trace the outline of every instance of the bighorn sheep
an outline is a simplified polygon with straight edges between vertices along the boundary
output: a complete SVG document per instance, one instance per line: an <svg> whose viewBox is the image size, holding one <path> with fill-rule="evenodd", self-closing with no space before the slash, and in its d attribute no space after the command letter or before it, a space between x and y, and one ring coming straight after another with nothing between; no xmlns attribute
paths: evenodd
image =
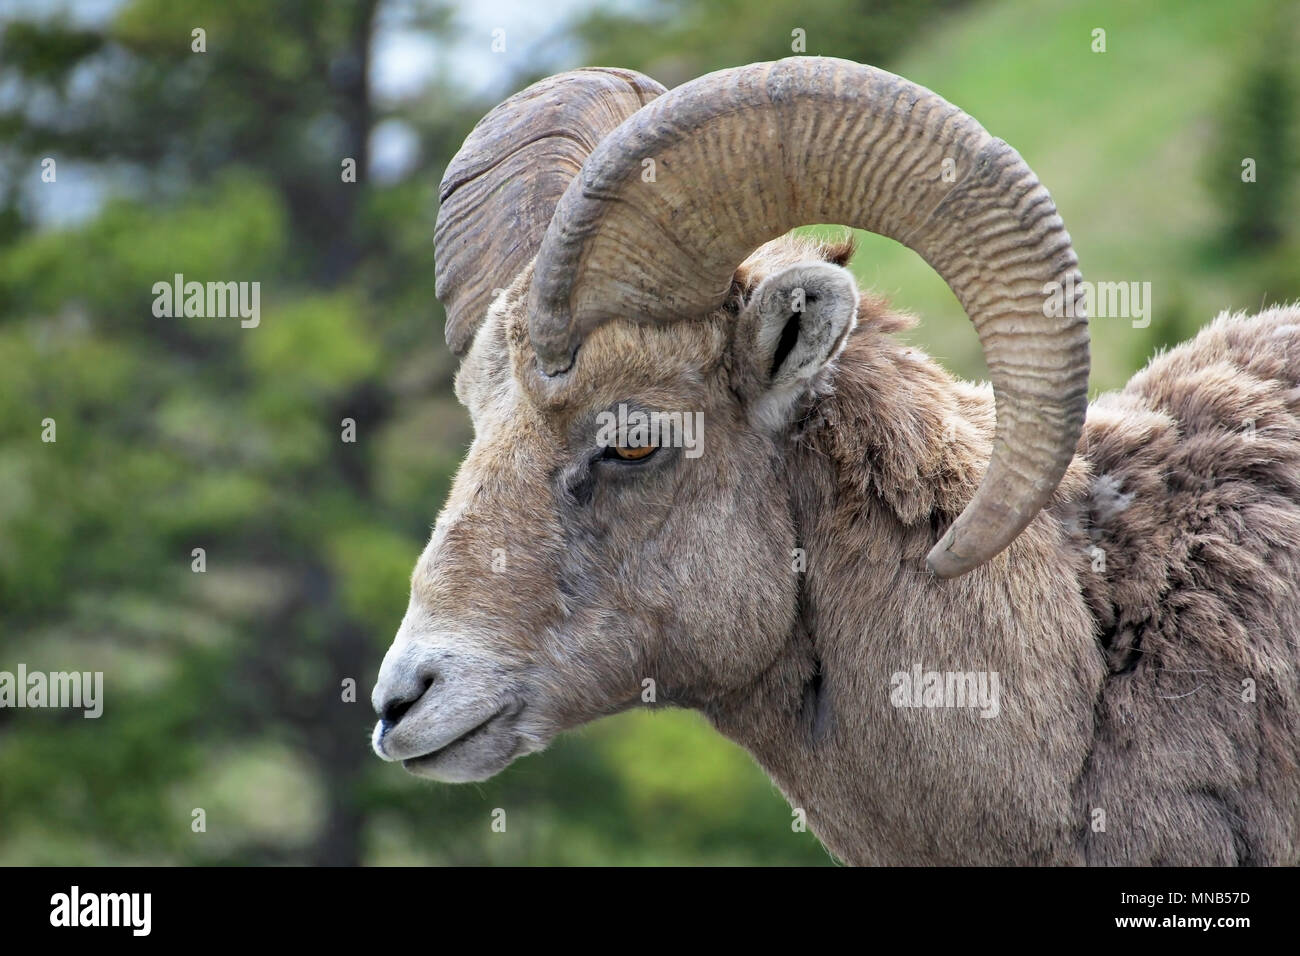
<svg viewBox="0 0 1300 956"><path fill-rule="evenodd" d="M581 70L546 79L499 105L475 128L445 174L436 239L438 294L448 310L447 342L464 360L455 385L477 434L413 577L410 605L374 688L376 753L433 780L481 780L582 722L640 705L651 680L659 703L694 708L754 755L835 856L855 864L1295 864L1300 858L1300 308L1222 318L1087 409L1088 329L1082 310L1045 308L1046 290L1075 287L1076 254L1048 193L1015 151L937 95L884 71L829 58L796 58L713 73L668 92L644 76L620 70ZM891 236L920 253L949 284L979 331L993 388L955 380L926 356L890 337L909 322L858 289L844 266L849 248L781 237L803 223L840 223ZM597 426L617 408L704 414L703 455L639 434L601 443Z"/></svg>

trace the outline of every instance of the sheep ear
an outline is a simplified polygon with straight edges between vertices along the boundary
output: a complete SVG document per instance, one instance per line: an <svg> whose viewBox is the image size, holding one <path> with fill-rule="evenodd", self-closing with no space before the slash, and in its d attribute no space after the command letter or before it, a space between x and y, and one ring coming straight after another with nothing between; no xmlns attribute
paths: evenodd
<svg viewBox="0 0 1300 956"><path fill-rule="evenodd" d="M840 352L856 321L859 299L857 284L849 271L841 266L819 261L794 265L762 281L749 300L742 322L750 352L750 368L757 385L756 405L763 419L772 425L782 422L811 379Z"/></svg>

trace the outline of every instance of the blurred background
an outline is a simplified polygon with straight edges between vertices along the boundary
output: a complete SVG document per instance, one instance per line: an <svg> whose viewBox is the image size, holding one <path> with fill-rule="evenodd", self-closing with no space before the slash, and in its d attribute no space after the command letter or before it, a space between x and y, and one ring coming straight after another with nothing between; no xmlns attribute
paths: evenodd
<svg viewBox="0 0 1300 956"><path fill-rule="evenodd" d="M875 63L940 92L1018 148L1054 194L1090 280L1152 283L1151 322L1094 321L1094 392L1119 386L1159 348L1187 337L1217 314L1300 298L1300 27L1294 2L1199 0L616 0L476 0L461 5L433 0L0 0L0 669L104 671L104 712L0 709L0 864L830 864L813 834L792 831L790 808L751 760L690 712L635 712L573 732L484 785L452 787L417 780L369 754L369 688L407 603L408 578L470 438L469 420L449 390L454 369L434 292L433 229L441 171L475 121L500 99L546 74L586 64L638 68L671 87L710 70L803 52ZM946 286L913 254L889 241L865 237L853 265L861 280L924 318L913 339L964 376L984 375L976 339ZM261 325L246 330L233 318L155 318L152 287L179 272L189 280L260 281ZM493 809L507 810L507 832L492 832ZM57 422L57 442L41 441L45 418ZM356 442L341 441L342 419L354 419ZM1255 160L1255 182L1242 182L1243 159Z"/></svg>

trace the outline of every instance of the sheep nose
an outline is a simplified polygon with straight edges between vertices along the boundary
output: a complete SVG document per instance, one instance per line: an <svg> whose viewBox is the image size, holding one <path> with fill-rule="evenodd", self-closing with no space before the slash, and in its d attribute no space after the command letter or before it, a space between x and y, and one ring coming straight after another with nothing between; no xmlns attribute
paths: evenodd
<svg viewBox="0 0 1300 956"><path fill-rule="evenodd" d="M376 686L376 695L379 702L375 707L377 715L386 726L385 729L395 726L412 707L422 699L435 682L435 675L429 674L420 678L420 683L413 687L409 686L382 693L380 688Z"/></svg>
<svg viewBox="0 0 1300 956"><path fill-rule="evenodd" d="M371 696L372 707L380 719L384 733L399 723L411 709L424 699L439 678L440 661L414 647L408 647L399 652L391 650L384 660Z"/></svg>

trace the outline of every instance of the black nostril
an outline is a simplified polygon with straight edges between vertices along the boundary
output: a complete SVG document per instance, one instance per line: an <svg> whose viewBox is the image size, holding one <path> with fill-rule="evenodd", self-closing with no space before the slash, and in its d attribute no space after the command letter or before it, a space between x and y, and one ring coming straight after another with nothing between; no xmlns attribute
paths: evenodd
<svg viewBox="0 0 1300 956"><path fill-rule="evenodd" d="M405 698L395 698L387 702L384 707L381 716L382 721L386 724L388 729L397 724L413 705L419 701L434 683L433 677L427 677L418 691L412 696Z"/></svg>

